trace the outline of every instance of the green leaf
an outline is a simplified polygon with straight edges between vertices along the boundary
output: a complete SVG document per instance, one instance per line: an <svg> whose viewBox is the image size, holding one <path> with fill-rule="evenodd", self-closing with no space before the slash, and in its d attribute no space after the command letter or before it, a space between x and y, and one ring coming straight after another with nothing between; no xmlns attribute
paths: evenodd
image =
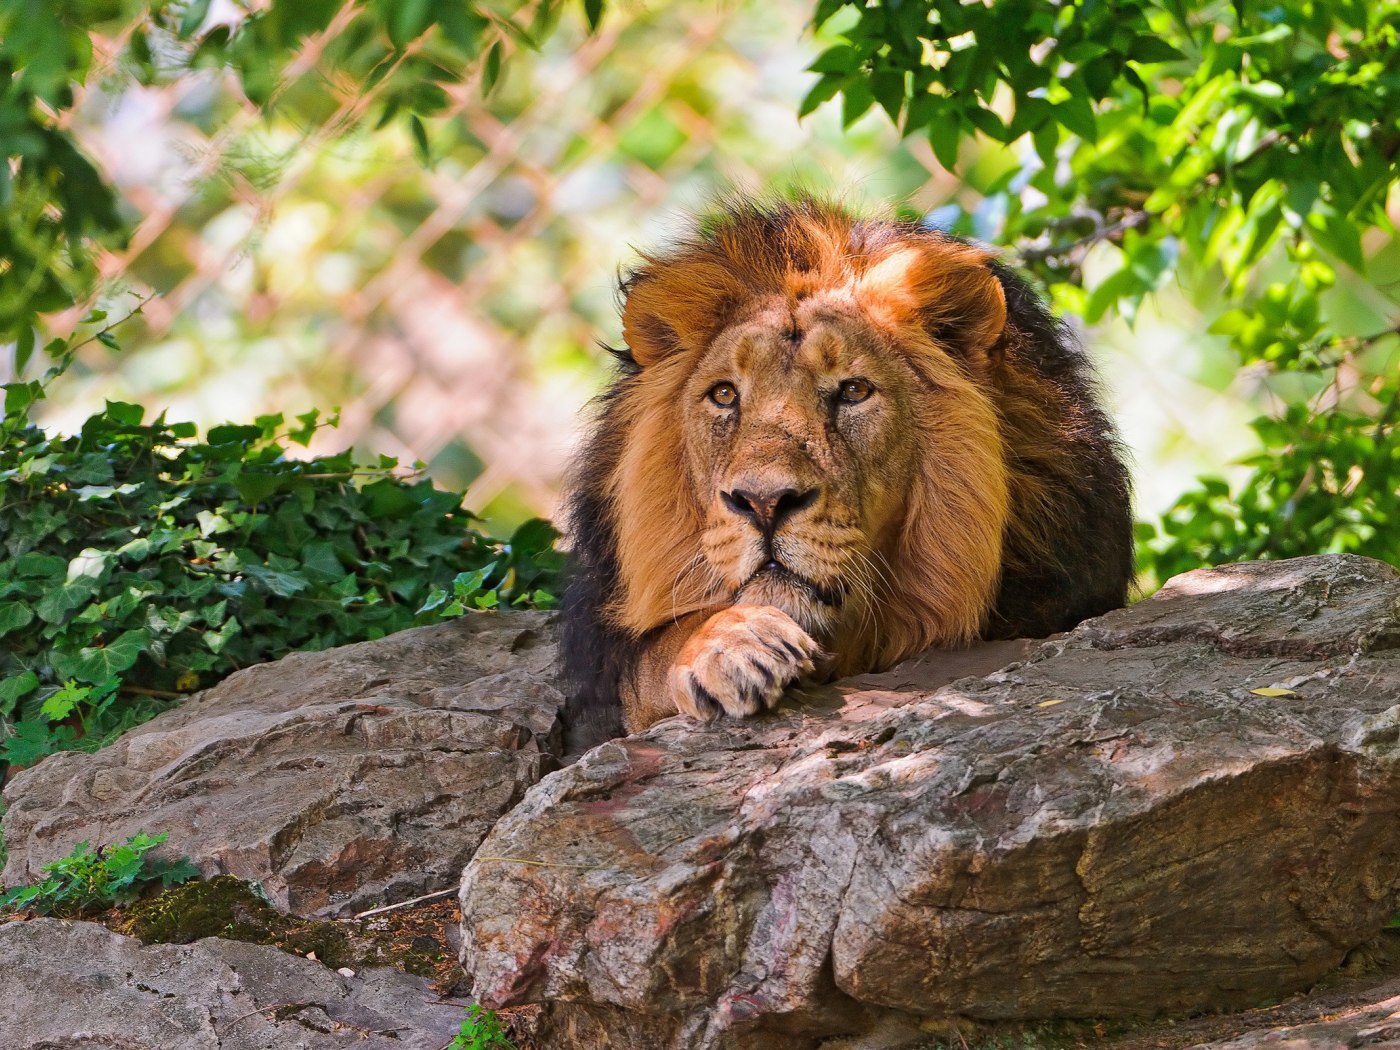
<svg viewBox="0 0 1400 1050"><path fill-rule="evenodd" d="M61 676L74 678L93 684L102 683L126 670L134 664L141 653L148 648L150 641L149 633L144 629L127 630L108 645L83 647L75 653L55 651L52 658L55 671Z"/></svg>
<svg viewBox="0 0 1400 1050"><path fill-rule="evenodd" d="M34 608L40 619L49 624L58 624L64 622L72 611L87 603L96 592L98 585L93 577L82 577L78 580L48 589Z"/></svg>
<svg viewBox="0 0 1400 1050"><path fill-rule="evenodd" d="M14 383L4 384L5 396L4 409L6 416L18 416L25 412L30 405L44 398L45 394L42 385L38 380L26 383Z"/></svg>
<svg viewBox="0 0 1400 1050"><path fill-rule="evenodd" d="M818 73L847 75L859 70L864 60L862 54L850 45L840 44L827 49L808 67L809 71ZM902 76L901 78L901 96L902 94Z"/></svg>
<svg viewBox="0 0 1400 1050"><path fill-rule="evenodd" d="M400 517L417 509L421 505L409 492L406 487L391 480L386 479L365 486L361 493L370 500L369 513L377 519L391 519Z"/></svg>
<svg viewBox="0 0 1400 1050"><path fill-rule="evenodd" d="M19 699L35 690L39 684L39 678L31 671L26 670L17 675L12 675L0 681L0 716L8 716L14 709Z"/></svg>
<svg viewBox="0 0 1400 1050"><path fill-rule="evenodd" d="M583 7L590 34L596 32L600 26L604 10L604 0L583 0Z"/></svg>
<svg viewBox="0 0 1400 1050"><path fill-rule="evenodd" d="M32 326L27 325L22 328L17 339L13 371L16 376L21 375L32 356L35 346L35 332Z"/></svg>
<svg viewBox="0 0 1400 1050"><path fill-rule="evenodd" d="M1053 112L1056 119L1068 130L1091 144L1097 142L1098 138L1097 122L1091 101L1086 94L1078 94L1072 93L1068 99L1054 106Z"/></svg>
<svg viewBox="0 0 1400 1050"><path fill-rule="evenodd" d="M125 426L136 426L141 424L144 414L144 409L138 405L120 402L107 401L103 414L104 418Z"/></svg>
<svg viewBox="0 0 1400 1050"><path fill-rule="evenodd" d="M232 638L241 631L241 624L235 619L230 616L217 631L204 632L201 637L208 649L216 655L222 652Z"/></svg>
<svg viewBox="0 0 1400 1050"><path fill-rule="evenodd" d="M893 122L898 123L905 98L905 89L904 76L901 72L881 72L874 73L870 78L871 90L878 102Z"/></svg>
<svg viewBox="0 0 1400 1050"><path fill-rule="evenodd" d="M928 136L930 144L939 163L950 173L954 172L957 164L961 130L958 119L949 114L942 119L935 119L929 126Z"/></svg>
<svg viewBox="0 0 1400 1050"><path fill-rule="evenodd" d="M863 116L876 103L868 80L859 78L849 78L843 87L842 127L847 129Z"/></svg>
<svg viewBox="0 0 1400 1050"><path fill-rule="evenodd" d="M814 86L808 92L800 106L798 115L799 119L805 117L816 110L820 105L834 97L844 84L845 79L842 75L828 74L822 76Z"/></svg>
<svg viewBox="0 0 1400 1050"><path fill-rule="evenodd" d="M989 109L975 106L970 108L965 112L968 118L976 128L994 140L1000 142L1009 142L1008 128L998 115Z"/></svg>
<svg viewBox="0 0 1400 1050"><path fill-rule="evenodd" d="M421 165L425 167L431 167L430 146L426 129L422 121L417 114L410 114L408 120L410 130L413 140L416 154Z"/></svg>
<svg viewBox="0 0 1400 1050"><path fill-rule="evenodd" d="M503 53L503 42L498 40L488 51L483 67L481 86L482 97L489 96L498 81L500 73ZM425 130L419 140L420 157L428 156L428 145ZM415 139L419 136L421 128L421 122L415 131ZM427 160L422 161L426 166Z"/></svg>
<svg viewBox="0 0 1400 1050"><path fill-rule="evenodd" d="M549 522L541 518L532 518L520 525L511 536L509 543L512 553L517 556L535 554L552 549L562 534Z"/></svg>
<svg viewBox="0 0 1400 1050"><path fill-rule="evenodd" d="M310 583L299 576L270 569L265 566L254 564L246 564L243 569L251 579L255 580L272 593L280 597L290 597L306 589Z"/></svg>
<svg viewBox="0 0 1400 1050"><path fill-rule="evenodd" d="M263 433L262 428L258 426L225 424L211 428L206 435L207 442L212 446L235 444L241 444L257 440Z"/></svg>
<svg viewBox="0 0 1400 1050"><path fill-rule="evenodd" d="M52 722L63 721L88 695L91 688L78 685L70 679L62 688L44 700L40 710L42 716Z"/></svg>
<svg viewBox="0 0 1400 1050"><path fill-rule="evenodd" d="M32 608L25 604L17 601L0 601L0 636L27 626L34 618L35 614Z"/></svg>
<svg viewBox="0 0 1400 1050"><path fill-rule="evenodd" d="M0 751L0 758L14 767L27 767L61 748L63 744L72 740L75 735L71 727L61 726L52 730L46 722L24 718L13 725L13 735L3 741Z"/></svg>
<svg viewBox="0 0 1400 1050"><path fill-rule="evenodd" d="M210 0L189 0L181 19L178 30L178 35L181 40L189 39L203 24L207 16L210 5Z"/></svg>
<svg viewBox="0 0 1400 1050"><path fill-rule="evenodd" d="M245 472L234 478L233 483L243 500L250 506L256 506L265 502L273 495L281 489L288 479L283 475L267 473Z"/></svg>
<svg viewBox="0 0 1400 1050"><path fill-rule="evenodd" d="M493 562L472 572L464 572L457 575L453 581L453 592L456 599L462 601L469 599L482 589L485 580L495 568L495 563Z"/></svg>
<svg viewBox="0 0 1400 1050"><path fill-rule="evenodd" d="M1128 54L1130 59L1145 63L1154 63L1185 60L1186 55L1159 37L1147 35L1138 35L1134 39Z"/></svg>

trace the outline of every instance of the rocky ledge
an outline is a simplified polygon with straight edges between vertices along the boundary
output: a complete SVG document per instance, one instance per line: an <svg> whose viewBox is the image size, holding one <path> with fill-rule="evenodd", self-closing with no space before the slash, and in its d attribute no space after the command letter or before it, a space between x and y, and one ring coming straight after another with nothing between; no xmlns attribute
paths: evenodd
<svg viewBox="0 0 1400 1050"><path fill-rule="evenodd" d="M464 1004L442 1000L425 981L388 968L336 973L319 963L271 947L210 938L188 945L144 945L93 923L39 919L0 926L0 1044L7 1050L256 1050L332 1050L351 1046L370 1050L442 1050L461 1026Z"/></svg>
<svg viewBox="0 0 1400 1050"><path fill-rule="evenodd" d="M1310 985L1395 914L1400 870L1400 575L1377 561L1331 556L1201 570L1176 578L1151 599L1084 624L995 673L934 688L936 672L871 676L795 698L770 717L701 727L673 718L640 735L606 743L537 784L494 828L465 870L461 893L464 966L483 1004L546 1003L540 1045L567 1047L806 1050L834 1037L862 1036L894 1045L957 1015L983 1020L1152 1014L1238 1007Z"/></svg>
<svg viewBox="0 0 1400 1050"><path fill-rule="evenodd" d="M462 866L491 827L555 762L561 752L560 695L554 676L554 631L549 613L512 612L470 617L325 652L300 654L245 670L127 734L99 753L58 753L14 777L4 790L5 886L39 881L42 864L66 855L80 842L112 843L141 830L168 832L167 853L189 855L205 876L225 873L260 882L280 909L302 915L335 915L456 885Z"/></svg>

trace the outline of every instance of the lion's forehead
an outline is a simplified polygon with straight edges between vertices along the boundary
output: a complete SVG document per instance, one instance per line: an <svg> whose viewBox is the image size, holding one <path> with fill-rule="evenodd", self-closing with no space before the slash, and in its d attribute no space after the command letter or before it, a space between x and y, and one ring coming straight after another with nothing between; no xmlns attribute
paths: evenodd
<svg viewBox="0 0 1400 1050"><path fill-rule="evenodd" d="M732 371L731 380L744 381L758 389L788 390L809 387L825 380L850 378L851 369L883 366L884 353L873 326L860 317L833 310L805 316L789 311L782 314L773 311L735 325L714 342L709 367Z"/></svg>

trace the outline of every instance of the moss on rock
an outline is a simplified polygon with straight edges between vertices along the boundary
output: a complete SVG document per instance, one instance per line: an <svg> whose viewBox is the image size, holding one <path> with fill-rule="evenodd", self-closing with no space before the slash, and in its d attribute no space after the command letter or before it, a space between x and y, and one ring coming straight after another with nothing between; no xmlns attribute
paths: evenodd
<svg viewBox="0 0 1400 1050"><path fill-rule="evenodd" d="M136 902L128 908L115 928L148 944L161 943L186 944L208 936L259 944L269 944L303 956L311 954L333 969L358 962L356 952L343 925L334 922L303 919L280 914L247 883L232 876L224 875L172 888L151 899Z"/></svg>

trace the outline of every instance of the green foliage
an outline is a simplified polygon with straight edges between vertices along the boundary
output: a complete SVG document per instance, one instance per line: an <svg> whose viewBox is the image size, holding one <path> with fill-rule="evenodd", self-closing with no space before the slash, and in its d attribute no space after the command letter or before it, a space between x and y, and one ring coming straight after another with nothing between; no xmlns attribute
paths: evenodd
<svg viewBox="0 0 1400 1050"><path fill-rule="evenodd" d="M350 453L301 460L288 457L285 441L305 445L322 422L313 410L285 433L281 416L213 428L200 441L192 424L143 423L140 407L112 402L71 437L51 436L35 426L16 424L0 450L0 725L0 757L24 766L57 749L95 749L188 692L249 664L361 640L499 605L551 606L562 555L552 549L557 533L544 521L527 521L505 544L480 535L457 494L396 473L397 462L384 457L372 468L357 467Z"/></svg>
<svg viewBox="0 0 1400 1050"><path fill-rule="evenodd" d="M1131 321L1143 297L1175 278L1189 294L1224 291L1224 308L1210 330L1228 338L1242 361L1266 378L1293 373L1300 381L1269 388L1291 405L1284 419L1256 422L1265 449L1250 461L1257 473L1233 497L1213 481L1188 494L1163 522L1166 535L1142 547L1143 566L1159 579L1190 564L1340 549L1397 557L1382 535L1393 520L1392 429L1385 403L1395 388L1391 331L1360 338L1339 331L1325 297L1340 268L1365 276L1367 232L1397 235L1385 208L1400 148L1400 5L1392 0L1281 0L1269 3L1121 0L1050 5L1027 0L966 4L953 0L819 0L816 19L842 35L811 67L821 75L803 111L841 93L848 125L877 103L909 133L926 134L941 164L954 168L962 141L976 135L1019 147L998 158L978 219L962 214L952 227L1011 245L1059 303L1093 323L1117 309ZM1090 285L1083 265L1091 252L1112 265ZM1388 298L1392 288L1374 285L1375 299Z"/></svg>
<svg viewBox="0 0 1400 1050"><path fill-rule="evenodd" d="M1343 411L1310 414L1305 405L1291 405L1280 419L1264 418L1253 423L1264 449L1245 462L1257 469L1233 496L1224 480L1201 478L1200 487L1183 495L1158 526L1139 524L1140 558L1160 582L1186 570L1220 562L1341 552L1360 554L1400 565L1400 446L1392 438L1397 394L1393 394L1380 420Z"/></svg>
<svg viewBox="0 0 1400 1050"><path fill-rule="evenodd" d="M167 840L164 832L153 837L140 832L119 846L113 845L92 850L87 842L80 843L69 856L42 866L47 879L37 884L15 888L0 896L0 906L66 918L75 918L134 902L145 889L158 884L163 888L186 882L199 874L187 857L176 861L159 860L148 854Z"/></svg>
<svg viewBox="0 0 1400 1050"><path fill-rule="evenodd" d="M63 115L93 67L92 32L114 34L135 22L120 60L144 83L174 77L195 66L220 66L234 70L248 99L264 109L276 106L286 70L309 41L339 19L346 21L317 57L324 74L352 81L377 102L378 127L401 115L412 131L425 164L432 156L424 120L448 107L447 89L463 81L483 54L491 55L483 89L488 91L500 73L502 57L517 47L536 48L556 25L562 1L367 0L348 8L339 0L278 0L254 6L238 24L205 27L211 0L0 0L0 143L6 163L0 164L0 293L0 341L16 343L16 376L34 353L37 315L63 309L89 298L96 275L93 248L120 246L127 232L112 189L69 134ZM589 23L595 29L603 13L602 0L583 0Z"/></svg>
<svg viewBox="0 0 1400 1050"><path fill-rule="evenodd" d="M515 1044L509 1041L505 1030L496 1012L472 1004L466 1008L468 1016L462 1024L459 1032L448 1045L447 1050L515 1050Z"/></svg>
<svg viewBox="0 0 1400 1050"><path fill-rule="evenodd" d="M0 340L16 341L17 374L34 351L34 315L63 308L86 295L95 274L90 243L116 244L123 231L112 191L53 115L73 105L73 86L82 82L92 64L92 47L87 29L137 13L140 5L111 0L0 0L0 138L6 163L0 164L0 285Z"/></svg>

